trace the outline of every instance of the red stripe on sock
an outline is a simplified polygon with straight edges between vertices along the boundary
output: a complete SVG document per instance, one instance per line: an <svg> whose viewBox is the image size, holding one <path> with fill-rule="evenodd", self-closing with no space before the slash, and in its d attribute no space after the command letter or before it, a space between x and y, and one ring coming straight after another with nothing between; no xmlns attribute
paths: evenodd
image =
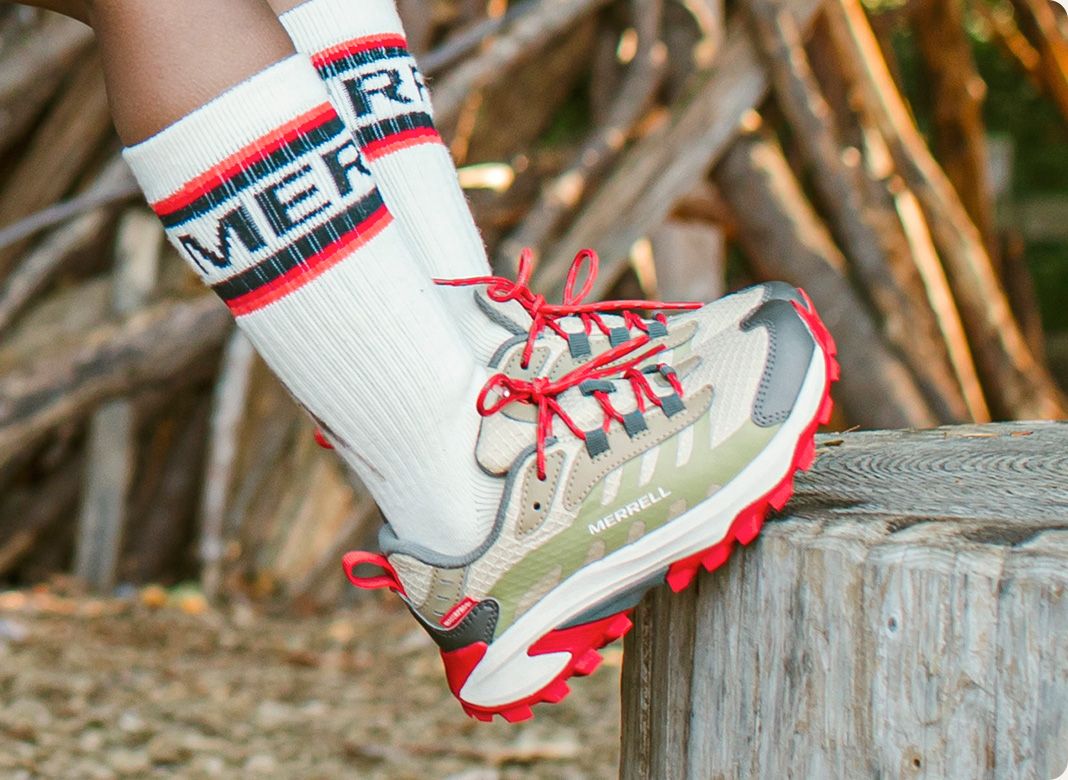
<svg viewBox="0 0 1068 780"><path fill-rule="evenodd" d="M312 57L312 62L317 69L324 67L351 55L376 49L397 47L407 49L407 41L404 36L395 34L382 34L357 38L331 47L320 52Z"/></svg>
<svg viewBox="0 0 1068 780"><path fill-rule="evenodd" d="M366 145L362 151L367 159L373 161L405 148L409 148L417 145L443 142L437 130L433 128L415 128Z"/></svg>
<svg viewBox="0 0 1068 780"><path fill-rule="evenodd" d="M344 236L283 276L260 288L227 302L229 308L235 317L246 315L261 309L309 283L350 255L354 251L367 243L384 230L394 219L384 204L355 230Z"/></svg>
<svg viewBox="0 0 1068 780"><path fill-rule="evenodd" d="M285 145L338 117L331 104L327 103L317 107L282 126L271 131L186 184L182 189L165 199L152 204L153 210L162 217L186 207L196 200L230 179L241 170L267 157Z"/></svg>

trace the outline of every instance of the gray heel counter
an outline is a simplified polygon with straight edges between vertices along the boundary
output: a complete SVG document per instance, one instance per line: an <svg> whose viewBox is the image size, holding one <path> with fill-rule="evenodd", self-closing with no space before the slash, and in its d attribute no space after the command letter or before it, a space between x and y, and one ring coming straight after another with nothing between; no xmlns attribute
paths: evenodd
<svg viewBox="0 0 1068 780"><path fill-rule="evenodd" d="M769 334L768 358L752 414L753 422L762 427L770 427L784 422L792 411L811 363L816 342L790 300L774 299L766 302L753 312L743 324L743 329L749 331L757 327L765 327Z"/></svg>
<svg viewBox="0 0 1068 780"><path fill-rule="evenodd" d="M409 608L413 615L443 652L454 651L478 642L491 643L494 637L499 616L499 607L496 601L488 599L477 604L456 626L446 629L429 622L414 609Z"/></svg>
<svg viewBox="0 0 1068 780"><path fill-rule="evenodd" d="M777 300L797 303L806 306L806 301L798 289L788 283L780 281L772 281L761 284L764 288L764 301L767 302Z"/></svg>

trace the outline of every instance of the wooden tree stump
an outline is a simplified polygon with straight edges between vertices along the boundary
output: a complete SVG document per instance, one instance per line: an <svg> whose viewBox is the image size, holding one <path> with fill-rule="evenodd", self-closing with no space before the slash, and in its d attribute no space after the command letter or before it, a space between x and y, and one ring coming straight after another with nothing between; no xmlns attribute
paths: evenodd
<svg viewBox="0 0 1068 780"><path fill-rule="evenodd" d="M661 588L640 607L624 652L622 777L627 778L1034 778L1046 780L1060 776L1068 762L1068 423L1019 423L906 432L862 433L820 438L820 456L812 472L798 479L797 491L785 514L768 522L759 541L684 593L672 596Z"/></svg>

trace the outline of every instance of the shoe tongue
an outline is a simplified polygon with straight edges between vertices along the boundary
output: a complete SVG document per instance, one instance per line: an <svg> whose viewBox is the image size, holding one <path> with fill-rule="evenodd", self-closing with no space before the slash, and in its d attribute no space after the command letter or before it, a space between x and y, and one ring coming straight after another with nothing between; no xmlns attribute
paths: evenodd
<svg viewBox="0 0 1068 780"><path fill-rule="evenodd" d="M499 302L491 300L481 288L475 291L475 298L478 306L489 319L516 335L526 335L531 325L531 318L528 312L516 301ZM584 329L581 320L575 315L558 318L557 323L563 330L571 332L580 332ZM608 328L625 328L625 322L622 316L614 314L604 314L600 317Z"/></svg>
<svg viewBox="0 0 1068 780"><path fill-rule="evenodd" d="M475 294L475 301L486 317L501 327L516 335L526 335L530 324L530 317L522 306L513 301L502 303L491 300L482 289L476 289Z"/></svg>
<svg viewBox="0 0 1068 780"><path fill-rule="evenodd" d="M483 419L476 449L476 457L481 467L488 472L495 475L504 475L523 451L535 443L535 427L533 423L516 420L511 418L502 411Z"/></svg>

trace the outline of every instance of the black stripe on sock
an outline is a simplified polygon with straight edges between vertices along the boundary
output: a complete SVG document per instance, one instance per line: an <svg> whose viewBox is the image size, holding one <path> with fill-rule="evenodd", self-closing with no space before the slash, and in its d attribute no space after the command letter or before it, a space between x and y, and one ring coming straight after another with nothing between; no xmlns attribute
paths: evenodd
<svg viewBox="0 0 1068 780"><path fill-rule="evenodd" d="M357 130L355 134L358 145L362 149L372 144L409 131L419 129L436 129L432 117L425 112L414 112L375 122Z"/></svg>
<svg viewBox="0 0 1068 780"><path fill-rule="evenodd" d="M322 252L326 248L353 233L361 231L368 219L383 207L384 202L377 188L346 210L293 242L283 250L231 278L213 285L212 289L225 301L231 301L261 289L274 283L296 268Z"/></svg>
<svg viewBox="0 0 1068 780"><path fill-rule="evenodd" d="M390 59L407 58L411 56L406 48L392 46L386 46L353 53L317 68L322 79L334 78L366 66Z"/></svg>
<svg viewBox="0 0 1068 780"><path fill-rule="evenodd" d="M159 215L166 228L173 229L209 212L230 200L262 179L279 171L292 164L304 155L326 144L344 133L345 125L339 117L334 116L327 122L298 136L265 158L238 170L232 177L218 185L186 206L170 213Z"/></svg>

